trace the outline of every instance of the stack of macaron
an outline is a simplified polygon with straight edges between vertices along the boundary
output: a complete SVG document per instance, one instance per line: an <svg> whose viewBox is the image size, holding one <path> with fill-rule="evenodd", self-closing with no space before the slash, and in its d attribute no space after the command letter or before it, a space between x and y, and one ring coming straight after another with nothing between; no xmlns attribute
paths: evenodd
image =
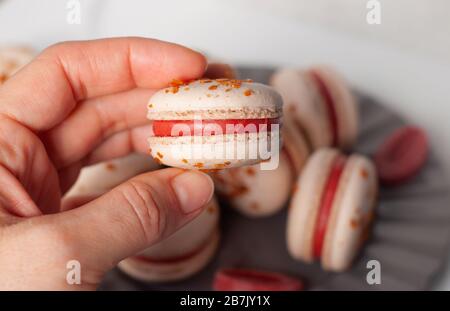
<svg viewBox="0 0 450 311"><path fill-rule="evenodd" d="M166 282L182 280L198 272L208 264L213 257L218 247L220 234L219 227L219 206L214 196L200 215L192 221L164 240L143 251L135 256L126 259L120 262L118 266L121 270L130 276L142 281L153 282Z"/></svg>
<svg viewBox="0 0 450 311"><path fill-rule="evenodd" d="M32 50L26 47L14 46L7 47L0 47L0 85L8 79L17 71L32 60L34 53Z"/></svg>
<svg viewBox="0 0 450 311"><path fill-rule="evenodd" d="M329 66L319 65L305 70L285 69L277 71L271 78L271 85L282 95L285 106L286 115L290 117L308 141L312 150L324 147L334 147L346 150L351 148L357 139L358 129L358 114L356 102L349 87L339 73Z"/></svg>

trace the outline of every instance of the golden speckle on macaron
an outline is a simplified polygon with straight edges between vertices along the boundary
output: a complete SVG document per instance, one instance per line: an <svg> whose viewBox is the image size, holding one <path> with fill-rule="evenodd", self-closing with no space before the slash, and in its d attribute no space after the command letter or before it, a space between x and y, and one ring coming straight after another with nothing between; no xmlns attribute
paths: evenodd
<svg viewBox="0 0 450 311"><path fill-rule="evenodd" d="M244 95L247 96L249 96L253 94L255 92L253 90L249 89L248 89L244 91Z"/></svg>
<svg viewBox="0 0 450 311"><path fill-rule="evenodd" d="M208 90L216 90L218 87L218 85L212 85L208 87Z"/></svg>

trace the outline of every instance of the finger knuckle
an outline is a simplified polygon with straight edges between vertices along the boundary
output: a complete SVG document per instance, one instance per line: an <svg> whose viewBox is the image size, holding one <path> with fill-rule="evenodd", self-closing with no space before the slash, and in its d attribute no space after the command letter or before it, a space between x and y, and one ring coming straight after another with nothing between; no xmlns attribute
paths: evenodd
<svg viewBox="0 0 450 311"><path fill-rule="evenodd" d="M135 220L140 226L147 240L147 241L152 240L161 236L165 229L165 211L164 207L157 203L154 199L156 192L154 188L150 185L136 180L131 180L123 186L121 193L125 201L126 206L130 209L135 218Z"/></svg>

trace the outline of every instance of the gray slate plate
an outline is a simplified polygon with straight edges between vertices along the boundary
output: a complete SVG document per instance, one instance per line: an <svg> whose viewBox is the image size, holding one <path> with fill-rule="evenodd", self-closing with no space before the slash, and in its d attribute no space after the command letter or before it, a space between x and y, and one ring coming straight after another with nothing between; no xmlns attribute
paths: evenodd
<svg viewBox="0 0 450 311"><path fill-rule="evenodd" d="M222 210L221 221L222 237L220 249L212 262L202 271L190 279L181 282L162 284L148 284L133 280L116 269L107 274L100 288L102 290L210 290L213 277L216 270L222 267L249 267L282 272L301 277L307 281L308 288L314 290L416 290L429 289L433 279L446 264L450 234L450 211L449 188L439 162L432 151L428 161L420 175L404 186L392 189L381 189L378 213L371 238L351 270L343 273L328 273L321 270L318 264L309 265L295 261L288 256L285 241L286 210L272 217L261 219L248 219L226 206ZM405 121L373 98L358 93L360 106L361 124L359 142L355 147L356 151L370 156L383 139L396 128L406 123ZM372 259L380 260L381 266L381 285L369 286L366 281L367 268L366 263ZM266 84L273 70L257 68L240 68L239 72L241 78L250 78Z"/></svg>

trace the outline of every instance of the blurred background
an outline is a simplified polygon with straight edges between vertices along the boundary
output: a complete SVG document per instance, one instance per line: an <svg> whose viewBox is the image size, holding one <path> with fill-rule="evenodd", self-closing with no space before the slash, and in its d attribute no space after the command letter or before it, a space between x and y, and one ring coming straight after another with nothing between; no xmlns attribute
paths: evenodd
<svg viewBox="0 0 450 311"><path fill-rule="evenodd" d="M325 62L336 66L355 87L377 98L406 117L409 121L426 128L432 140L433 147L443 163L446 170L450 173L450 31L450 2L446 0L379 0L381 17L380 24L368 24L367 15L371 10L368 6L369 0L240 0L155 1L83 0L78 1L81 13L79 23L69 22L68 16L73 8L74 0L0 0L0 44L28 44L39 50L57 41L88 39L115 36L145 36L180 43L204 52L210 57L236 65L299 66ZM446 273L435 289L450 289L450 273Z"/></svg>

